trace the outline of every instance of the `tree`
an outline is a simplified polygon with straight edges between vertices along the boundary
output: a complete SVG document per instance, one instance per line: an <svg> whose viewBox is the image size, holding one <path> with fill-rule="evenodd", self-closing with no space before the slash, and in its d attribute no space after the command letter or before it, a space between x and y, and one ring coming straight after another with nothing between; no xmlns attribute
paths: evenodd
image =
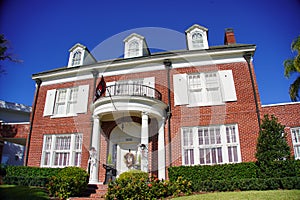
<svg viewBox="0 0 300 200"><path fill-rule="evenodd" d="M15 59L12 54L8 52L9 47L8 42L7 38L6 40L3 34L0 34L0 61L8 60L14 62L22 62L22 61ZM0 75L5 72L5 71L2 66L2 63L0 63Z"/></svg>
<svg viewBox="0 0 300 200"><path fill-rule="evenodd" d="M272 115L270 120L268 115L265 115L263 120L262 121L261 128L259 134L257 145L256 157L258 162L266 164L270 163L274 161L289 159L291 158L290 148L287 142L286 138L286 134L284 130L285 126L284 126L279 123L277 118L273 115Z"/></svg>
<svg viewBox="0 0 300 200"><path fill-rule="evenodd" d="M294 58L285 60L284 63L284 73L285 77L290 78L291 75L296 73L298 75L295 81L290 85L289 90L290 97L292 101L299 101L300 99L299 93L300 85L300 34L292 43L291 48L293 52L297 51L297 54Z"/></svg>

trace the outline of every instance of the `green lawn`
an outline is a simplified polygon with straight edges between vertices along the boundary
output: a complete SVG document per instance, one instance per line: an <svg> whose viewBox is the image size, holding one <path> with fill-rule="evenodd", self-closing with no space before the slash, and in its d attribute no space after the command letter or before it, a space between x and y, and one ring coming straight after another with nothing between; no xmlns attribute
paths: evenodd
<svg viewBox="0 0 300 200"><path fill-rule="evenodd" d="M19 186L11 185L0 185L0 199L3 200L46 200L50 200L46 191L40 188L32 187Z"/></svg>
<svg viewBox="0 0 300 200"><path fill-rule="evenodd" d="M268 191L253 191L233 192L219 192L202 194L190 196L186 196L177 198L173 198L176 200L195 200L199 199L204 200L278 200L300 200L300 190L272 190Z"/></svg>

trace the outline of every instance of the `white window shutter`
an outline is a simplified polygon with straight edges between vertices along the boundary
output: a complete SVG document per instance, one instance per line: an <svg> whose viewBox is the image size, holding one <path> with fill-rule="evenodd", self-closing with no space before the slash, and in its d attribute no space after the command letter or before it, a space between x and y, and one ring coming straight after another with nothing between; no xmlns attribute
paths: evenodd
<svg viewBox="0 0 300 200"><path fill-rule="evenodd" d="M143 90L146 96L155 97L155 93L153 89L155 88L155 77L146 77L145 79L144 77L143 84L144 85L149 87L151 88L144 88L144 90Z"/></svg>
<svg viewBox="0 0 300 200"><path fill-rule="evenodd" d="M188 100L188 96L187 79L187 74L176 74L174 75L173 76L174 95L174 104L177 105L184 105L189 103Z"/></svg>
<svg viewBox="0 0 300 200"><path fill-rule="evenodd" d="M232 70L221 70L223 71L219 71L220 81L221 79L222 91L223 100L224 102L233 101L237 101L236 91L235 88L234 81L233 77Z"/></svg>
<svg viewBox="0 0 300 200"><path fill-rule="evenodd" d="M88 100L89 94L89 85L82 85L78 87L77 101L76 108L76 113L86 113L87 111Z"/></svg>
<svg viewBox="0 0 300 200"><path fill-rule="evenodd" d="M114 81L110 82L107 82L106 85L106 91L105 96L109 96L110 93L112 96L115 94L115 87L109 87L107 86L112 86L116 84L116 82Z"/></svg>
<svg viewBox="0 0 300 200"><path fill-rule="evenodd" d="M46 96L44 111L43 116L51 116L53 113L55 101L56 91L56 89L51 89L53 90L48 90Z"/></svg>

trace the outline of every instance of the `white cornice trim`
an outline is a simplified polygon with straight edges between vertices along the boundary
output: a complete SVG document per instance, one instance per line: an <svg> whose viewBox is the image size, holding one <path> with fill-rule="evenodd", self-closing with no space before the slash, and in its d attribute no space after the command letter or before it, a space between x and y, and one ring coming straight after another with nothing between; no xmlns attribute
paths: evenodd
<svg viewBox="0 0 300 200"><path fill-rule="evenodd" d="M300 102L288 102L284 103L280 103L270 104L262 105L262 107L266 107L279 106L291 105L300 104Z"/></svg>

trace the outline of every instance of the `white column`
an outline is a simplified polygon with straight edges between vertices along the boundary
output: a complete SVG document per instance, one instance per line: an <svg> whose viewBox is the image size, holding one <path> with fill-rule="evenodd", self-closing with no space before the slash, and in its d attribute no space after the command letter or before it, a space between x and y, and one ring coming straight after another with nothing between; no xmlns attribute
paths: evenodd
<svg viewBox="0 0 300 200"><path fill-rule="evenodd" d="M142 117L141 134L141 170L147 172L148 172L148 139L149 135L148 120L148 113L146 112L142 112Z"/></svg>
<svg viewBox="0 0 300 200"><path fill-rule="evenodd" d="M166 177L165 170L166 166L165 153L165 131L164 133L165 118L162 118L162 122L161 120L158 133L158 178L161 179L165 179Z"/></svg>
<svg viewBox="0 0 300 200"><path fill-rule="evenodd" d="M89 183L92 184L99 183L98 174L99 167L99 163L100 139L100 121L98 116L94 116L93 119L93 129L92 142L92 146L90 152L89 151L90 155L89 161L90 163L90 178Z"/></svg>

